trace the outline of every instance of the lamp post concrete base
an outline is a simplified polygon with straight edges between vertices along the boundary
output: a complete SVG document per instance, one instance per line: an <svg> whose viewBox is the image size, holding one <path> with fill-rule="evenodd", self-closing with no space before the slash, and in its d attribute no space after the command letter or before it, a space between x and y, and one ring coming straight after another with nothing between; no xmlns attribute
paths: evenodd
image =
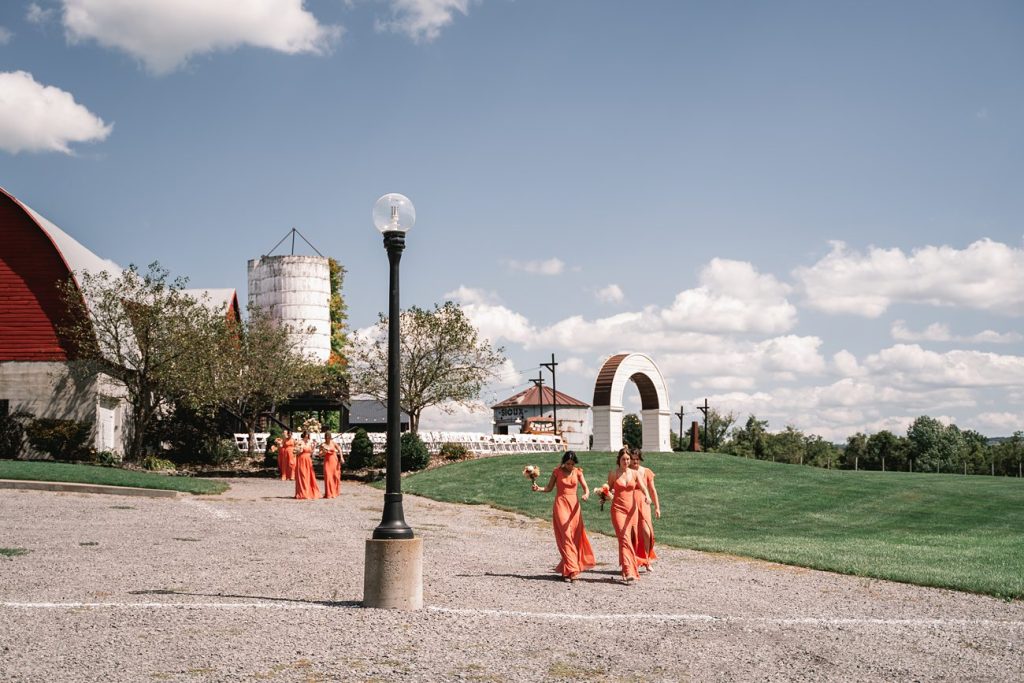
<svg viewBox="0 0 1024 683"><path fill-rule="evenodd" d="M422 563L423 553L422 538L411 539L367 539L365 547L364 582L363 607L404 610L408 611L421 609L423 605L422 592Z"/></svg>

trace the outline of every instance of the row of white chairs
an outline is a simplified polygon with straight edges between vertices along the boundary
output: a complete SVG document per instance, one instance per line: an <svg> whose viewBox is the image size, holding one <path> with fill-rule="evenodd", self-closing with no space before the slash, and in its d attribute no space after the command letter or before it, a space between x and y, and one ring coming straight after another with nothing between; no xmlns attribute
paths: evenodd
<svg viewBox="0 0 1024 683"><path fill-rule="evenodd" d="M469 452L479 456L485 456L514 453L557 452L564 450L565 446L560 437L552 435L532 434L522 434L506 435L475 432L456 432L423 430L418 434L432 455L436 455L446 443L461 445ZM387 434L380 432L370 432L369 436L375 453L385 453ZM354 435L351 431L335 436L344 454L349 454ZM236 433L233 438L240 453L248 452L248 434ZM256 450L261 453L266 449L269 433L256 433ZM323 433L311 433L309 438L318 445L324 442Z"/></svg>

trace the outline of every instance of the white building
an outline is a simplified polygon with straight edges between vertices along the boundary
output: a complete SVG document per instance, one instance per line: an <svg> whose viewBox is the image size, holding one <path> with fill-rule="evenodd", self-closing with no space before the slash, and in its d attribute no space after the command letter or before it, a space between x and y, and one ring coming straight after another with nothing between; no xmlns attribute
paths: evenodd
<svg viewBox="0 0 1024 683"><path fill-rule="evenodd" d="M591 412L588 404L561 392L554 392L548 387L537 388L533 386L492 406L494 427L493 434L512 434L521 432L530 419L544 417L554 420L557 405L557 425L553 425L570 450L589 450L589 444L592 431Z"/></svg>

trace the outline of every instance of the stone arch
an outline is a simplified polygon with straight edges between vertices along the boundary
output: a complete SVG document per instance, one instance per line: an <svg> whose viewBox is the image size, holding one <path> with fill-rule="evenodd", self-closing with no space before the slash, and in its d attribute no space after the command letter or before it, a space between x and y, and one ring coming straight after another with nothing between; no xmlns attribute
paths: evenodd
<svg viewBox="0 0 1024 683"><path fill-rule="evenodd" d="M637 353L622 353L610 357L601 368L595 383L593 406L593 449L599 451L616 451L622 446L623 392L628 381L634 381L640 393L644 450L670 452L670 418L671 414L666 383L659 369L648 355Z"/></svg>

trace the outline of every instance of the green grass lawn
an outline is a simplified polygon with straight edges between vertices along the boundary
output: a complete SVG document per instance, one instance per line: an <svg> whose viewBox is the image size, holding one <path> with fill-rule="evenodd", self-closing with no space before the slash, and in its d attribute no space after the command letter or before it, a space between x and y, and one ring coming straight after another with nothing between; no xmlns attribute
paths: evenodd
<svg viewBox="0 0 1024 683"><path fill-rule="evenodd" d="M828 470L752 460L713 454L645 454L646 463L655 471L663 518L655 521L656 542L679 547L739 555L836 572L988 594L1005 598L1024 598L1024 480L1016 478ZM548 519L554 494L532 493L521 471L526 464L538 464L542 471L541 486L560 459L558 454L511 455L463 462L411 475L403 479L403 491L445 501L487 505ZM581 453L580 458L590 488L601 486L614 463L611 453ZM609 513L594 497L583 506L586 528L612 535Z"/></svg>
<svg viewBox="0 0 1024 683"><path fill-rule="evenodd" d="M195 494L219 494L228 489L227 484L199 478L172 476L107 467L38 461L0 460L0 479L28 480L66 482L173 490Z"/></svg>

